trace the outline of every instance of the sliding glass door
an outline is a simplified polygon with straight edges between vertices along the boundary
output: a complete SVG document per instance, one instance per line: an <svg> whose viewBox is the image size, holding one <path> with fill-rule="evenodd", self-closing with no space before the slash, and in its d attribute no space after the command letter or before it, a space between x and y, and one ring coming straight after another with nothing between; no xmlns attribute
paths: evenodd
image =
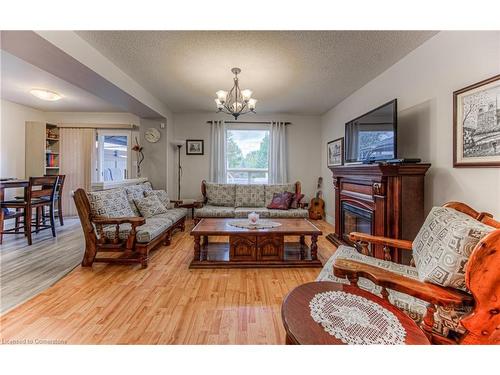
<svg viewBox="0 0 500 375"><path fill-rule="evenodd" d="M96 181L100 182L111 181L120 181L124 179L131 178L130 172L132 163L131 156L131 131L121 130L98 130L96 140L96 161L97 165L96 172Z"/></svg>

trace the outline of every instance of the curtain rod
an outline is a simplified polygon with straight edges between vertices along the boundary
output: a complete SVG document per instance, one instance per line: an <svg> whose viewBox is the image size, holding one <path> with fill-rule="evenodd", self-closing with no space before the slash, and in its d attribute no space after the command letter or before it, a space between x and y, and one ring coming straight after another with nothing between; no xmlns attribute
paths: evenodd
<svg viewBox="0 0 500 375"><path fill-rule="evenodd" d="M225 123L240 124L271 124L271 121L224 121ZM293 123L289 122L284 122L286 126L287 125L291 125ZM207 124L211 124L213 122L211 121L206 121ZM216 121L218 120L213 120Z"/></svg>

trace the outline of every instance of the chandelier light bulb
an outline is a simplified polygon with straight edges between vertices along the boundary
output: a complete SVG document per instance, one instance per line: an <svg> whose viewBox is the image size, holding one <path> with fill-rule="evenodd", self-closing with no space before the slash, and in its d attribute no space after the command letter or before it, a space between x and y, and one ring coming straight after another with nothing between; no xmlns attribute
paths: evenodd
<svg viewBox="0 0 500 375"><path fill-rule="evenodd" d="M226 100L228 93L229 92L222 90L220 90L216 92L217 97L219 101L223 104Z"/></svg>
<svg viewBox="0 0 500 375"><path fill-rule="evenodd" d="M234 112L239 112L242 108L242 103L240 102L237 102L233 103L231 107Z"/></svg>
<svg viewBox="0 0 500 375"><path fill-rule="evenodd" d="M241 91L242 97L245 102L248 102L250 100L253 93L252 90L248 89L246 89Z"/></svg>
<svg viewBox="0 0 500 375"><path fill-rule="evenodd" d="M249 99L248 104L248 108L253 111L256 107L257 99Z"/></svg>
<svg viewBox="0 0 500 375"><path fill-rule="evenodd" d="M219 99L215 99L216 105L217 105L217 109L222 109L223 107L223 105Z"/></svg>

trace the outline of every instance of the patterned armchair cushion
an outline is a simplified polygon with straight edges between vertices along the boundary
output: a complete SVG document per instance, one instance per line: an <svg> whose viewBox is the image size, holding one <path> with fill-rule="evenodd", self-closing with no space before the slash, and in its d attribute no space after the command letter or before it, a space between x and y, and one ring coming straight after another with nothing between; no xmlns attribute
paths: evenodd
<svg viewBox="0 0 500 375"><path fill-rule="evenodd" d="M187 209L185 208L171 208L173 209L168 209L166 213L159 214L154 216L153 218L166 218L172 221L172 223L175 223L186 216L187 214Z"/></svg>
<svg viewBox="0 0 500 375"><path fill-rule="evenodd" d="M166 230L173 224L171 220L167 218L149 218L144 225L137 227L136 238L137 242L141 243L145 243L149 242ZM119 238L125 240L128 236L130 232L131 226L130 224L120 224ZM114 239L116 233L114 225L103 226L104 233L108 239Z"/></svg>
<svg viewBox="0 0 500 375"><path fill-rule="evenodd" d="M169 209L170 205L170 200L168 195L166 191L164 190L153 190L149 191L145 191L144 194L145 197L153 196L153 195L158 197L161 202L164 206L165 208Z"/></svg>
<svg viewBox="0 0 500 375"><path fill-rule="evenodd" d="M413 254L420 281L430 282L442 286L455 288L467 291L465 283L465 266L472 251L482 237L495 229L482 223L465 214L450 208L436 207L431 210L413 243Z"/></svg>
<svg viewBox="0 0 500 375"><path fill-rule="evenodd" d="M135 199L133 200L135 204L141 215L146 218L151 218L156 215L163 214L167 213L167 209L156 195L149 195L151 196Z"/></svg>
<svg viewBox="0 0 500 375"><path fill-rule="evenodd" d="M117 188L115 189L111 189L87 193L90 205L91 213L94 216L99 216L112 218L113 217L127 217L140 216L134 212L127 197L126 191L122 188Z"/></svg>
<svg viewBox="0 0 500 375"><path fill-rule="evenodd" d="M235 208L233 207L215 206L207 205L201 208L195 209L195 218L215 218L217 217L222 218L231 218L235 217Z"/></svg>
<svg viewBox="0 0 500 375"><path fill-rule="evenodd" d="M418 280L418 273L416 268L387 261L363 255L358 252L354 248L341 245L325 264L316 281L331 281L346 284L350 284L347 279L337 278L333 273L333 265L336 259L349 259L368 264L393 272L406 277ZM450 330L461 334L465 331L459 322L460 318L471 310L467 308L461 309L447 309L438 307L434 317L435 321L433 329L435 333L446 337ZM395 291L391 289L387 289L389 296L389 301L394 305L403 311L417 323L420 324L425 316L428 303L420 299ZM380 297L382 288L366 278L361 278L357 281L359 287Z"/></svg>
<svg viewBox="0 0 500 375"><path fill-rule="evenodd" d="M235 207L235 196L236 192L234 184L227 184L209 183L205 183L207 200L207 204L212 206L216 206Z"/></svg>
<svg viewBox="0 0 500 375"><path fill-rule="evenodd" d="M268 209L270 219L271 218L308 218L309 215L308 210L304 209L294 209L282 210Z"/></svg>
<svg viewBox="0 0 500 375"><path fill-rule="evenodd" d="M272 202L274 194L277 193L282 193L287 191L292 193L296 193L296 187L295 183L292 183L288 184L273 184L265 185L265 205L266 207Z"/></svg>
<svg viewBox="0 0 500 375"><path fill-rule="evenodd" d="M235 207L265 207L265 190L264 185L253 185L249 184L247 185L236 185L235 190Z"/></svg>
<svg viewBox="0 0 500 375"><path fill-rule="evenodd" d="M263 207L239 207L235 209L235 217L238 218L247 218L250 213L254 212L258 214L260 218L269 218L269 211L267 208Z"/></svg>
<svg viewBox="0 0 500 375"><path fill-rule="evenodd" d="M130 205L135 214L135 216L139 216L140 214L138 209L133 201L135 199L143 198L145 196L145 192L147 192L152 191L152 187L149 181L144 183L135 185L128 186L124 188L126 192Z"/></svg>

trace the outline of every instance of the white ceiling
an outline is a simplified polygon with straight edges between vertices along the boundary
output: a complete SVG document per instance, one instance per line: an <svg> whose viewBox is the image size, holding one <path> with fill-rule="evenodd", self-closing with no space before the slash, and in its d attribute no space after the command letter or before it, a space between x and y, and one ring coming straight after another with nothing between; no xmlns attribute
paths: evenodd
<svg viewBox="0 0 500 375"><path fill-rule="evenodd" d="M322 114L381 73L436 33L432 31L81 31L77 33L175 112L215 111L214 94L218 89L230 89L233 77L230 68L241 67L240 86L253 89L255 98L259 99L257 109L259 113L272 112L296 114Z"/></svg>
<svg viewBox="0 0 500 375"><path fill-rule="evenodd" d="M0 51L1 65L1 97L6 100L31 107L43 111L70 112L123 112L124 110L118 107L112 105L98 97L51 74L22 60L11 54L2 50ZM34 96L29 91L33 88L40 88L57 92L63 96L63 98L54 102L42 100Z"/></svg>

